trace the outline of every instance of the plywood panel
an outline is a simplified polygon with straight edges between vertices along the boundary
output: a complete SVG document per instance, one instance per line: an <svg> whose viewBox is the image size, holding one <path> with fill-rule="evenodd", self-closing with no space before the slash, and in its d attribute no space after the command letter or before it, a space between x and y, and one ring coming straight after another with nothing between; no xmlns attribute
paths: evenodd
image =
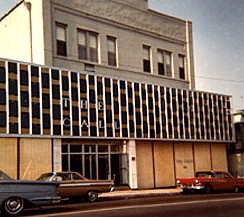
<svg viewBox="0 0 244 217"><path fill-rule="evenodd" d="M15 179L17 178L17 139L15 138L0 138L0 170L2 170L8 174L10 176Z"/></svg>
<svg viewBox="0 0 244 217"><path fill-rule="evenodd" d="M174 144L175 158L175 164L176 176L177 178L181 177L184 178L189 177L193 177L194 175L194 169L193 154L192 143L176 143Z"/></svg>
<svg viewBox="0 0 244 217"><path fill-rule="evenodd" d="M224 144L211 144L211 148L212 164L212 169L217 170L222 170L226 171L228 170L227 159L226 145Z"/></svg>
<svg viewBox="0 0 244 217"><path fill-rule="evenodd" d="M155 177L155 187L161 187L174 186L175 184L174 162L173 153L173 144L171 143L165 143L155 142L154 145L154 157Z"/></svg>
<svg viewBox="0 0 244 217"><path fill-rule="evenodd" d="M52 171L52 144L51 139L21 139L20 142L20 179L35 179L39 177L41 173L48 172Z"/></svg>
<svg viewBox="0 0 244 217"><path fill-rule="evenodd" d="M140 142L136 143L136 151L137 171L138 183L138 187L139 189L148 188L154 188L154 184L153 167L152 145L153 144L149 143L143 142Z"/></svg>
<svg viewBox="0 0 244 217"><path fill-rule="evenodd" d="M210 145L207 143L195 143L194 146L194 151L195 169L196 171L211 170L211 158Z"/></svg>

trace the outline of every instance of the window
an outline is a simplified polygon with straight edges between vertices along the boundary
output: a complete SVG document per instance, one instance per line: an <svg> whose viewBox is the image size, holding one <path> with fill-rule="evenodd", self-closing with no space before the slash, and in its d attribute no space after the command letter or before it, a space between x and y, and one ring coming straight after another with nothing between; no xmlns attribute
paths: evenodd
<svg viewBox="0 0 244 217"><path fill-rule="evenodd" d="M57 55L63 56L67 56L67 48L66 31L66 26L63 24L57 24L56 29L57 45Z"/></svg>
<svg viewBox="0 0 244 217"><path fill-rule="evenodd" d="M108 58L108 65L113 66L117 66L116 51L116 38L109 36L107 36L107 42Z"/></svg>
<svg viewBox="0 0 244 217"><path fill-rule="evenodd" d="M151 72L151 63L150 52L150 48L151 50L150 46L143 45L143 71L146 72Z"/></svg>
<svg viewBox="0 0 244 217"><path fill-rule="evenodd" d="M180 79L184 79L185 81L185 56L181 55L179 55L179 77Z"/></svg>
<svg viewBox="0 0 244 217"><path fill-rule="evenodd" d="M172 66L171 53L166 51L160 50L158 50L158 74L160 75L164 75L170 77L172 76Z"/></svg>
<svg viewBox="0 0 244 217"><path fill-rule="evenodd" d="M87 60L93 62L98 62L98 34L93 32L78 29L78 55L79 59L83 60Z"/></svg>

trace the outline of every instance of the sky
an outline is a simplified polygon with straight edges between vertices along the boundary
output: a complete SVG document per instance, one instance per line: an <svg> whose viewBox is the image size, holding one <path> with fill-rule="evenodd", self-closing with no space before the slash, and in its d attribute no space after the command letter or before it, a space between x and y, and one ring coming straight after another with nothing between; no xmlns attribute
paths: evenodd
<svg viewBox="0 0 244 217"><path fill-rule="evenodd" d="M232 96L232 102L233 112L244 108L244 0L149 0L149 8L168 15L173 16L192 21L193 25L194 64L195 66L196 86L196 90L216 93L230 95ZM0 0L0 17L4 14L14 5L19 1L17 0Z"/></svg>

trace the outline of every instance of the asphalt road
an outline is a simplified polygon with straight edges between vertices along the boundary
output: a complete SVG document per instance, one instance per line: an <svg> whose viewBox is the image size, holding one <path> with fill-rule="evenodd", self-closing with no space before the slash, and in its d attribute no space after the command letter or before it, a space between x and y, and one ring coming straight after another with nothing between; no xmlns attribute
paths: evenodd
<svg viewBox="0 0 244 217"><path fill-rule="evenodd" d="M175 195L159 197L116 200L112 201L108 199L99 201L94 203L63 204L56 206L48 207L44 207L41 209L28 210L23 213L22 216L55 217L61 216L78 217L244 217L244 193L237 194L229 193L220 193L222 194L204 195Z"/></svg>

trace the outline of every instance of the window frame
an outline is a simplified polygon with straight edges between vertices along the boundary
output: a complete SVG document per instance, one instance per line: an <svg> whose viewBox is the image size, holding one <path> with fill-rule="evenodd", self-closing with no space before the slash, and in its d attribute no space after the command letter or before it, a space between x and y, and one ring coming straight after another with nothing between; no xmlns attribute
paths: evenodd
<svg viewBox="0 0 244 217"><path fill-rule="evenodd" d="M77 28L77 41L78 55L78 59L84 61L88 61L94 63L99 63L99 33L84 29L80 28ZM84 44L80 44L79 35L80 33L84 34ZM92 43L91 41L93 36L94 36L96 40L95 43L95 48L91 47ZM95 53L96 56L94 58L93 54L93 50L91 49L94 49ZM84 46L83 47L84 54L82 55L82 47L80 46Z"/></svg>
<svg viewBox="0 0 244 217"><path fill-rule="evenodd" d="M179 71L179 79L186 80L186 59L185 55L180 54L178 55L179 59L179 69L178 67ZM180 66L182 65L183 67Z"/></svg>
<svg viewBox="0 0 244 217"><path fill-rule="evenodd" d="M161 75L168 77L173 77L173 71L172 56L172 52L160 49L157 49L157 54L158 60L157 58L158 68L158 74ZM167 64L167 56L166 56L167 54L170 58L170 63L171 64ZM168 65L170 66L170 72L168 69ZM161 57L161 63L159 60L160 58L158 57ZM162 56L159 56L160 55Z"/></svg>
<svg viewBox="0 0 244 217"><path fill-rule="evenodd" d="M117 51L117 38L112 36L107 35L107 49L108 61L108 65L113 67L117 67L118 66ZM113 44L114 51L112 51L114 52L110 51L109 46L109 41L113 43ZM114 58L109 58L112 56Z"/></svg>
<svg viewBox="0 0 244 217"><path fill-rule="evenodd" d="M152 72L152 62L151 58L152 60L151 55L151 46L143 44L143 72L150 73ZM149 57L145 58L145 53L147 56ZM147 50L147 55L145 52L145 50Z"/></svg>
<svg viewBox="0 0 244 217"><path fill-rule="evenodd" d="M56 23L56 54L59 56L67 57L68 56L67 41L67 25L65 24L60 23ZM60 40L59 37L58 28L62 28L63 31L64 29L64 40ZM60 51L61 46L62 48Z"/></svg>

